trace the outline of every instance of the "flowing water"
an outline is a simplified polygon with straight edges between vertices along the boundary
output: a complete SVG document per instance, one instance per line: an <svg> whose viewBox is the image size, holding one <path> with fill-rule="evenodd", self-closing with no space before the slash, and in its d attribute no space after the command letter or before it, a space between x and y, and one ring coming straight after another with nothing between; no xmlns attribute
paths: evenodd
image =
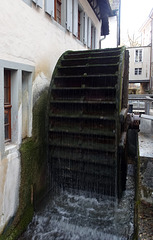
<svg viewBox="0 0 153 240"><path fill-rule="evenodd" d="M133 166L129 165L126 185L126 189L120 202L118 204L113 197L102 196L98 194L83 191L79 191L71 189L67 190L60 190L55 192L51 194L45 203L38 212L36 212L31 223L29 225L26 232L18 239L23 240L27 239L38 240L110 240L122 240L131 239L134 231L134 193Z"/></svg>

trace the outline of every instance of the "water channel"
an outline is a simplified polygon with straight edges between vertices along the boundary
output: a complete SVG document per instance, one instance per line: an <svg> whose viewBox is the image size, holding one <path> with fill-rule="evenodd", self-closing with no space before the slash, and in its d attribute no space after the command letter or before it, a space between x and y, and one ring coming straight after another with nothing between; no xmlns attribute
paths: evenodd
<svg viewBox="0 0 153 240"><path fill-rule="evenodd" d="M56 191L52 192L48 198L41 207L35 214L32 221L29 225L26 232L18 239L21 240L58 240L121 240L132 239L134 228L134 198L135 194L134 173L134 168L132 164L129 163L126 184L126 189L121 200L118 203L114 197L103 196L98 194L85 191L81 191L72 189L66 190L60 190L56 189Z"/></svg>

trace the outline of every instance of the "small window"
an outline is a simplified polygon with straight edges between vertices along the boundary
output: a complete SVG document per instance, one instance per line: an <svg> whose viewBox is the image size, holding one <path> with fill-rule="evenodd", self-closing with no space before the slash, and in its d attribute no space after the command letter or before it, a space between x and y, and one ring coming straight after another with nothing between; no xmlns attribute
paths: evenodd
<svg viewBox="0 0 153 240"><path fill-rule="evenodd" d="M142 73L142 68L135 68L135 75L141 75Z"/></svg>
<svg viewBox="0 0 153 240"><path fill-rule="evenodd" d="M142 49L138 49L136 50L135 51L135 62L142 62Z"/></svg>
<svg viewBox="0 0 153 240"><path fill-rule="evenodd" d="M5 142L10 141L11 139L11 106L12 108L11 101L11 71L9 70L5 70L4 73L4 119L5 135Z"/></svg>
<svg viewBox="0 0 153 240"><path fill-rule="evenodd" d="M61 7L62 3L61 0L55 0L55 5L54 3L55 11L54 9L55 13L55 19L60 25L61 23Z"/></svg>

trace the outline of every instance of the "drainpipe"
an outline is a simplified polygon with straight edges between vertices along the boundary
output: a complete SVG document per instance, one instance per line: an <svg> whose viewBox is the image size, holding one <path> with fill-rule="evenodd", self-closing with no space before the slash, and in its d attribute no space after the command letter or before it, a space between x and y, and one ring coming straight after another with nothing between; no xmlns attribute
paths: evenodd
<svg viewBox="0 0 153 240"><path fill-rule="evenodd" d="M106 38L106 34L104 37L99 40L99 49L101 49L101 42Z"/></svg>
<svg viewBox="0 0 153 240"><path fill-rule="evenodd" d="M151 17L151 13L149 17L151 20L151 49L150 64L150 88L152 92L152 86L153 88L152 83L153 78L152 80L153 77L152 74L153 62L152 64L153 60L153 35L152 37L153 31L153 18Z"/></svg>
<svg viewBox="0 0 153 240"><path fill-rule="evenodd" d="M120 43L120 32L121 18L121 0L119 0L119 7L117 17L117 47L119 47Z"/></svg>
<svg viewBox="0 0 153 240"><path fill-rule="evenodd" d="M152 46L152 41L151 39L151 43L150 56L150 77L149 75L150 79L150 89L152 92L152 53L153 55L152 51L153 53ZM151 36L152 34L152 29L151 31ZM152 40L152 37L151 38Z"/></svg>

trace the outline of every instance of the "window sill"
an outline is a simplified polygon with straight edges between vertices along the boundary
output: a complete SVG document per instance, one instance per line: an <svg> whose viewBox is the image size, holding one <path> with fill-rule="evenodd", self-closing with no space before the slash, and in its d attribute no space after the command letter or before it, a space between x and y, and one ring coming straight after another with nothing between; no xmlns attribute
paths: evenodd
<svg viewBox="0 0 153 240"><path fill-rule="evenodd" d="M13 152L14 152L14 149L15 151L18 150L18 146L17 145L10 142L8 143L9 142L5 143L5 155L7 155Z"/></svg>

